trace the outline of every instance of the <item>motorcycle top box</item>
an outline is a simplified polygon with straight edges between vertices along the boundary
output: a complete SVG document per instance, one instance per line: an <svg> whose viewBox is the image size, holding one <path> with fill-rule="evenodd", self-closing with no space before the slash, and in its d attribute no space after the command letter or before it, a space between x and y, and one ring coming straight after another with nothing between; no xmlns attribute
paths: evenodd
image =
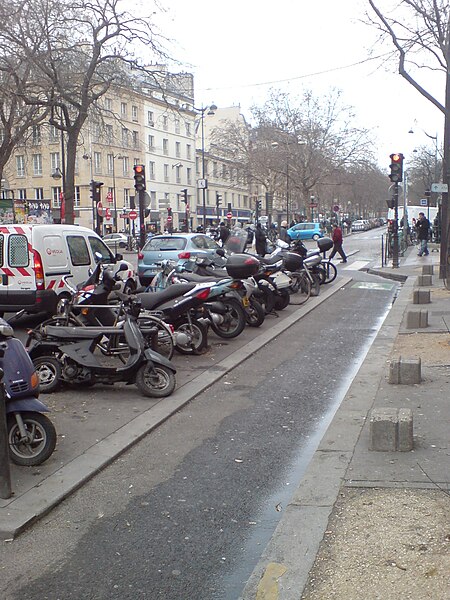
<svg viewBox="0 0 450 600"><path fill-rule="evenodd" d="M303 264L303 257L296 253L288 252L283 258L283 266L286 270L291 271L296 271L302 268Z"/></svg>
<svg viewBox="0 0 450 600"><path fill-rule="evenodd" d="M232 254L227 260L225 267L229 276L235 279L245 279L254 275L259 271L260 263L256 257L246 254Z"/></svg>
<svg viewBox="0 0 450 600"><path fill-rule="evenodd" d="M317 239L317 244L320 251L321 252L325 252L329 250L333 247L333 242L329 237L325 237L318 240Z"/></svg>

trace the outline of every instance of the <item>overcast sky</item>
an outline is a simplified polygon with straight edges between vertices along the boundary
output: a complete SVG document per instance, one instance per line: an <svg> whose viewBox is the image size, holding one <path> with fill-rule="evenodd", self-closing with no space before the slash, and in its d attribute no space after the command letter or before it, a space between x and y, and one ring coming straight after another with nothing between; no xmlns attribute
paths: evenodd
<svg viewBox="0 0 450 600"><path fill-rule="evenodd" d="M251 104L263 105L271 87L299 96L305 87L319 95L333 87L343 90L345 103L354 107L359 124L371 129L377 148L376 154L381 167L387 171L391 152L404 152L407 161L416 145L433 144L424 134L423 130L442 139L442 118L439 111L423 98L396 72L398 66L392 62L386 69L382 67L383 59L367 61L376 33L374 29L362 23L365 8L370 8L366 0L228 0L224 2L197 0L192 3L185 0L161 0L168 11L165 17L157 16L162 32L174 42L170 49L172 55L183 61L185 69L195 74L195 102L199 107L214 102L219 106L240 105L243 113L248 117ZM389 43L384 47L376 46L374 54L380 56L392 49ZM386 6L386 0L380 0L380 6ZM412 127L416 133L407 134Z"/></svg>

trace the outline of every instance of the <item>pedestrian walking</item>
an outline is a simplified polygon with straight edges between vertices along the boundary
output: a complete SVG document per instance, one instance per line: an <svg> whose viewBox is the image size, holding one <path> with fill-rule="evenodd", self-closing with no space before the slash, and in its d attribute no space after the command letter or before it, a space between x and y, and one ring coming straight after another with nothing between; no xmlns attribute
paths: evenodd
<svg viewBox="0 0 450 600"><path fill-rule="evenodd" d="M420 212L416 223L417 237L420 243L420 247L419 249L418 256L427 255L429 254L428 247L428 242L430 230L430 222L425 216L423 212Z"/></svg>
<svg viewBox="0 0 450 600"><path fill-rule="evenodd" d="M329 258L332 259L337 252L340 255L343 263L347 263L347 257L342 247L343 239L342 229L335 223L333 223L332 228L332 232L331 236L333 243L333 248Z"/></svg>
<svg viewBox="0 0 450 600"><path fill-rule="evenodd" d="M278 238L279 236L279 239L289 244L290 244L291 240L291 238L289 234L288 233L287 227L288 223L285 220L281 222L280 232Z"/></svg>
<svg viewBox="0 0 450 600"><path fill-rule="evenodd" d="M258 223L256 227L255 234L255 245L256 253L261 256L265 256L266 252L267 244L267 239L265 234L260 223Z"/></svg>
<svg viewBox="0 0 450 600"><path fill-rule="evenodd" d="M221 241L222 245L223 246L224 246L230 235L230 231L228 227L226 226L224 222L220 222L219 233L219 240Z"/></svg>

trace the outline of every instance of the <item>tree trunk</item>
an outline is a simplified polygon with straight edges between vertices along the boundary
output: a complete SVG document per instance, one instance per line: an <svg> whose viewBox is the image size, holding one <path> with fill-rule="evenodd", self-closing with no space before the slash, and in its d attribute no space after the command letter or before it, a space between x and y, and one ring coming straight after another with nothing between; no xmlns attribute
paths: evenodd
<svg viewBox="0 0 450 600"><path fill-rule="evenodd" d="M443 183L450 187L450 44L447 44L447 51L446 62L447 66L446 83L445 113L444 132L443 172ZM448 191L442 194L441 215L441 232L440 259L439 278L443 279L447 279L449 274L449 264L450 260L449 245L449 217L448 202L449 194Z"/></svg>

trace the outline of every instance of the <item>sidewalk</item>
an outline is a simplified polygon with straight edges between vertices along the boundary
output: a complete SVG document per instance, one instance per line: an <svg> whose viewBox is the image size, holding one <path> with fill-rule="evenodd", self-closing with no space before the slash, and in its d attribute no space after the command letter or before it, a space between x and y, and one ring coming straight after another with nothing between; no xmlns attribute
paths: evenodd
<svg viewBox="0 0 450 600"><path fill-rule="evenodd" d="M307 471L242 595L243 600L325 600L426 599L441 600L450 599L450 458L449 435L450 371L450 293L438 278L439 252L420 259L412 247L395 270L389 267L369 272L406 281L313 458ZM372 408L410 408L413 412L414 449L410 452L369 452L369 418ZM422 383L413 385L388 384L390 358L421 358ZM430 304L412 304L413 289L424 264L435 265ZM415 330L406 328L406 312L412 308L428 309L429 327Z"/></svg>

